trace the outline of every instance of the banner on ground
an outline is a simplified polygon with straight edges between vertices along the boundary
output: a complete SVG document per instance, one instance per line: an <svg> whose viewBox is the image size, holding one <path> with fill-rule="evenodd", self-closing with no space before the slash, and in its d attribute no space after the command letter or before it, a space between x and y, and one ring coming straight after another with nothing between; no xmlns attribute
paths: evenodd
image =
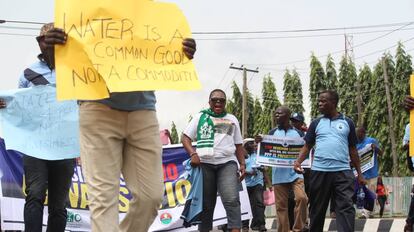
<svg viewBox="0 0 414 232"><path fill-rule="evenodd" d="M163 202L149 231L182 231L197 230L197 227L183 228L182 223L184 222L180 218L187 196L191 188L191 184L184 177L184 168L181 163L189 157L182 146L171 146L163 148L163 166L165 190ZM0 187L1 203L1 228L4 230L24 230L23 216L24 198L23 192L25 188L23 180L23 173L21 153L9 150L5 151L4 141L0 138L0 165L1 183ZM76 166L71 186L68 212L67 231L90 231L90 225L87 194L87 190L81 166ZM121 177L120 181L119 208L120 218L124 217L125 213L128 209L131 196L127 188L124 181ZM242 219L246 219L251 218L250 206L245 184L240 184L240 195ZM225 212L221 202L220 196L218 196L216 208L214 214L214 226L227 223ZM46 225L47 221L47 208L45 206L43 224Z"/></svg>
<svg viewBox="0 0 414 232"><path fill-rule="evenodd" d="M193 63L184 55L182 43L183 39L192 37L189 25L180 9L175 4L150 1L125 0L120 4L116 4L111 0L89 1L77 0L69 1L55 1L55 26L64 29L68 36L65 46L56 45L56 64L58 99L80 99L89 100L107 98L110 92L123 92L153 90L192 90L201 88Z"/></svg>
<svg viewBox="0 0 414 232"><path fill-rule="evenodd" d="M78 106L76 101L62 101L58 102L56 98L56 88L51 85L42 85L33 87L4 91L0 92L0 98L6 99L6 108L0 109L0 113L3 135L6 141L7 149L16 150L28 155L41 159L52 160L65 159L79 157L79 139Z"/></svg>
<svg viewBox="0 0 414 232"><path fill-rule="evenodd" d="M293 168L293 163L298 157L300 150L303 146L304 142L303 138L299 137L280 137L269 135L264 135L262 142L258 144L257 157L257 164L267 166L279 167L286 168ZM302 168L311 168L311 159L307 158L302 164Z"/></svg>

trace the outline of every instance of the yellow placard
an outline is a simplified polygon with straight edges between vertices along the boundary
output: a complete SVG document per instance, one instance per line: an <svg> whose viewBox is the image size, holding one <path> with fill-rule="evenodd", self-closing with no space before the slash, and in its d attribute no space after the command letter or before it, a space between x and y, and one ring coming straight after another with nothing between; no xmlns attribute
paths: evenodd
<svg viewBox="0 0 414 232"><path fill-rule="evenodd" d="M184 54L182 48L182 39L191 37L190 28L182 12L174 4L149 1L126 0L119 2L111 0L78 0L62 1L56 0L55 5L55 26L64 29L68 36L67 42L64 46L56 45L56 54L57 94L59 100L73 99L94 100L108 97L108 92L121 92L168 89L173 90L192 90L202 88L193 64Z"/></svg>
<svg viewBox="0 0 414 232"><path fill-rule="evenodd" d="M410 132L409 149L409 154L412 158L414 155L414 110L410 110ZM414 75L413 73L410 77L410 94L413 98L414 96Z"/></svg>

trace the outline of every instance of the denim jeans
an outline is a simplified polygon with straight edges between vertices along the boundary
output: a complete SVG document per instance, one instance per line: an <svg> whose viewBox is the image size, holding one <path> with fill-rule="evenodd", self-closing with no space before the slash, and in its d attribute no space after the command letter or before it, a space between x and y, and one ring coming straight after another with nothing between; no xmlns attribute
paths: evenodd
<svg viewBox="0 0 414 232"><path fill-rule="evenodd" d="M48 199L48 213L47 232L63 232L66 226L67 214L66 208L68 201L68 196L75 165L75 159L55 160L54 161L44 160L28 156L23 156L23 164L26 187L25 191L26 195L26 201L24 207L24 212L25 232L41 232L43 223L43 214L44 204L47 191Z"/></svg>
<svg viewBox="0 0 414 232"><path fill-rule="evenodd" d="M238 169L237 165L233 160L226 163L215 165L212 164L202 163L201 166L203 174L203 211L201 215L201 220L202 222L199 226L199 231L208 231L212 229L212 225L214 210L216 203L217 191L221 197L222 202L226 212L228 223L227 229L241 229L241 213L239 195L239 184L240 184L237 171Z"/></svg>

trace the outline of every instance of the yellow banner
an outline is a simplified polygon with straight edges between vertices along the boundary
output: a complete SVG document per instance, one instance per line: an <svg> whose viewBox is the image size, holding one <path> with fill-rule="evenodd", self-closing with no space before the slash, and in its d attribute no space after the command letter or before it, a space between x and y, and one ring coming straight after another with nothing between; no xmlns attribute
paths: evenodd
<svg viewBox="0 0 414 232"><path fill-rule="evenodd" d="M412 158L414 155L414 110L410 110L410 133L409 150L409 154ZM413 98L414 96L414 75L413 73L410 77L410 94Z"/></svg>
<svg viewBox="0 0 414 232"><path fill-rule="evenodd" d="M166 89L171 90L192 90L202 88L193 64L184 54L182 48L182 39L191 37L191 32L188 24L182 12L174 4L149 1L126 0L119 2L111 0L88 1L78 0L63 1L55 0L55 26L64 29L69 36L65 46L56 45L57 94L59 100L74 99L94 100L108 97L110 92L122 92Z"/></svg>

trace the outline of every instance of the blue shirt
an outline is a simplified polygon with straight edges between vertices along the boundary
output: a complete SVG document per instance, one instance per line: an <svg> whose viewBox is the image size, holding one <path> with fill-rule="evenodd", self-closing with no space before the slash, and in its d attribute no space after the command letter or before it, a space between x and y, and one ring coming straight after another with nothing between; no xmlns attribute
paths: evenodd
<svg viewBox="0 0 414 232"><path fill-rule="evenodd" d="M33 71L41 75L51 84L55 84L56 82L56 77L55 70L50 69L48 65L44 62L40 60L28 67ZM34 86L34 84L26 79L24 73L22 73L19 78L18 88L28 88Z"/></svg>
<svg viewBox="0 0 414 232"><path fill-rule="evenodd" d="M356 146L357 141L354 123L351 119L340 114L338 116L331 119L324 116L318 118L312 121L304 138L306 143L310 145L315 145L315 149L314 158L311 170L330 172L337 171L350 170L349 146Z"/></svg>
<svg viewBox="0 0 414 232"><path fill-rule="evenodd" d="M275 185L275 184L290 183L294 182L295 180L299 178L303 179L303 175L301 174L296 173L293 169L294 168L285 168L273 167L272 170L272 184ZM279 137L302 137L298 131L296 129L290 128L286 131L284 129L278 128L270 131L274 133L270 134Z"/></svg>
<svg viewBox="0 0 414 232"><path fill-rule="evenodd" d="M410 123L408 123L405 128L405 131L403 139L403 146L407 144L409 144L410 138ZM414 156L411 156L411 159L413 163L413 168L414 166Z"/></svg>
<svg viewBox="0 0 414 232"><path fill-rule="evenodd" d="M256 169L259 166L256 164L257 154L255 153L249 154L249 156L246 160L245 158L246 166L246 172L252 172L255 168L256 173L256 175L246 175L245 182L246 180L246 186L248 187L252 187L258 185L264 185L263 180L263 172L259 170Z"/></svg>
<svg viewBox="0 0 414 232"><path fill-rule="evenodd" d="M377 150L375 150L374 153L374 166L363 173L363 175L365 179L369 179L378 177L378 165ZM356 145L356 148L359 150L363 148L368 144L375 144L376 148L379 149L379 144L377 140L373 138L369 137L366 137Z"/></svg>
<svg viewBox="0 0 414 232"><path fill-rule="evenodd" d="M403 138L403 145L405 145L409 143L410 137L410 123L408 123L405 128L405 132Z"/></svg>

